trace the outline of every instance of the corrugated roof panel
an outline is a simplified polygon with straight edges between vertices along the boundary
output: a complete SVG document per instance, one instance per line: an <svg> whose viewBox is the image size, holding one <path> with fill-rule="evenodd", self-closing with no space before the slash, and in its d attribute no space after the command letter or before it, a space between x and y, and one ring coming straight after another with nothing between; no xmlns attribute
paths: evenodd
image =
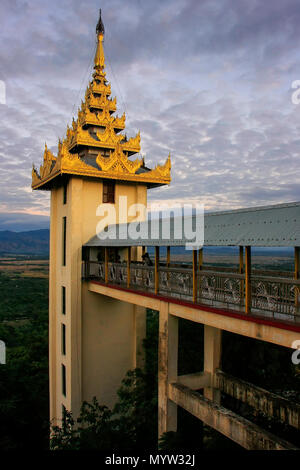
<svg viewBox="0 0 300 470"><path fill-rule="evenodd" d="M208 213L204 214L204 246L246 246L279 247L300 246L300 202L287 204L241 209L231 211ZM117 239L100 240L96 235L84 246L158 246L184 246L189 240L184 236L176 237L175 226L180 218L172 218L170 222L171 229L170 236L163 237L161 225L154 230L154 237L150 235L153 221L137 222L133 224L124 224L109 226L109 230L117 231ZM135 240L128 236L128 229L130 225L133 231L144 233L143 237ZM186 217L185 222L192 222L190 217ZM195 224L195 216L192 220Z"/></svg>

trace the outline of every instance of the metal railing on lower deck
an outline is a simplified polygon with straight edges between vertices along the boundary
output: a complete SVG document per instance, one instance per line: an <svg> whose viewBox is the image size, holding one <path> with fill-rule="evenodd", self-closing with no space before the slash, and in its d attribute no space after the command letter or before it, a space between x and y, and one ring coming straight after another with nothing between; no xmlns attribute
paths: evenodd
<svg viewBox="0 0 300 470"><path fill-rule="evenodd" d="M298 316L300 322L300 284L299 280L288 279L262 276L251 276L252 308L254 309L264 311L270 311L282 315L292 315Z"/></svg>
<svg viewBox="0 0 300 470"><path fill-rule="evenodd" d="M104 262L89 261L84 263L84 278L98 280L102 282L106 281L110 284L153 293L195 302L201 304L207 304L215 307L232 309L238 311L245 312L245 300L246 280L245 275L234 272L205 270L198 270L195 278L192 267L173 265L169 267L162 263L158 265L157 274L154 266L145 265L139 262L124 263L117 263L107 262L107 269ZM250 305L250 311L254 314L261 314L284 320L300 322L300 280L280 277L273 274L273 276L257 275L252 275L250 279L250 290L251 294ZM158 276L158 288L156 292L155 276ZM196 284L194 292L194 282Z"/></svg>
<svg viewBox="0 0 300 470"><path fill-rule="evenodd" d="M244 295L245 276L237 273L230 273L206 271L200 271L198 278L198 289L197 293L200 299L201 298L211 302L213 304L219 303L236 306L243 306L245 294Z"/></svg>

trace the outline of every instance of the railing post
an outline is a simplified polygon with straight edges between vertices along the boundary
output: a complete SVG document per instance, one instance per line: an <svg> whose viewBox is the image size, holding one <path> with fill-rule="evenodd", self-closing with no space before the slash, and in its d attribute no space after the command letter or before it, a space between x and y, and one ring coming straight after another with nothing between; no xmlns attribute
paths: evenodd
<svg viewBox="0 0 300 470"><path fill-rule="evenodd" d="M156 246L155 249L155 294L158 294L159 286L159 246Z"/></svg>
<svg viewBox="0 0 300 470"><path fill-rule="evenodd" d="M300 250L299 247L295 247L294 250L294 279L297 280L299 279L299 254ZM298 285L295 289L295 307L297 308L299 304L299 301L298 296L299 298Z"/></svg>
<svg viewBox="0 0 300 470"><path fill-rule="evenodd" d="M244 268L243 251L243 246L239 246L239 273L242 274L243 274Z"/></svg>
<svg viewBox="0 0 300 470"><path fill-rule="evenodd" d="M202 270L203 260L203 248L199 249L198 261L199 265L199 270Z"/></svg>
<svg viewBox="0 0 300 470"><path fill-rule="evenodd" d="M170 246L167 246L167 256L166 265L168 269L170 266ZM169 283L170 275L169 270L167 273L167 280Z"/></svg>
<svg viewBox="0 0 300 470"><path fill-rule="evenodd" d="M195 303L197 300L197 250L193 250L193 302Z"/></svg>
<svg viewBox="0 0 300 470"><path fill-rule="evenodd" d="M143 268L142 270L142 284L144 288L145 285L145 272ZM146 253L146 247L144 246L142 246L142 256L143 264L145 264L144 261L143 257Z"/></svg>
<svg viewBox="0 0 300 470"><path fill-rule="evenodd" d="M201 271L203 267L203 248L200 248L199 250L198 259L199 271ZM199 287L198 298L201 298L201 277L199 274Z"/></svg>
<svg viewBox="0 0 300 470"><path fill-rule="evenodd" d="M108 247L105 247L105 283L108 283Z"/></svg>
<svg viewBox="0 0 300 470"><path fill-rule="evenodd" d="M248 314L251 312L251 246L246 246L245 249L245 313Z"/></svg>
<svg viewBox="0 0 300 470"><path fill-rule="evenodd" d="M243 250L243 246L239 246L239 274L243 274L244 272L244 267ZM240 303L242 304L244 296L244 282L242 279L240 282Z"/></svg>
<svg viewBox="0 0 300 470"><path fill-rule="evenodd" d="M131 275L130 269L131 259L131 247L128 247L127 264L127 285L128 289L130 287Z"/></svg>
<svg viewBox="0 0 300 470"><path fill-rule="evenodd" d="M168 269L170 265L170 246L167 246L167 264L166 262Z"/></svg>

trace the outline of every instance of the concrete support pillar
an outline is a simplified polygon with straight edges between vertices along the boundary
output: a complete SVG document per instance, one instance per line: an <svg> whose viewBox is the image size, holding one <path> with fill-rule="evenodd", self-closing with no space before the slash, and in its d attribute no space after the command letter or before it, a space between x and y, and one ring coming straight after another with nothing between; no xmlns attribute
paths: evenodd
<svg viewBox="0 0 300 470"><path fill-rule="evenodd" d="M143 345L143 341L146 336L146 309L140 306L134 305L134 334L133 357L133 368L139 368L143 369L145 364L145 355Z"/></svg>
<svg viewBox="0 0 300 470"><path fill-rule="evenodd" d="M221 362L221 330L204 324L204 372L210 374L211 378L211 386L207 388L204 388L204 396L209 399L219 404L220 402L221 395L219 390L214 388L214 376L216 369L220 368Z"/></svg>
<svg viewBox="0 0 300 470"><path fill-rule="evenodd" d="M158 373L158 435L159 437L165 432L177 430L177 405L168 398L168 384L172 381L176 381L177 377L178 357L178 318L169 314L169 304L162 301L159 314L159 340Z"/></svg>

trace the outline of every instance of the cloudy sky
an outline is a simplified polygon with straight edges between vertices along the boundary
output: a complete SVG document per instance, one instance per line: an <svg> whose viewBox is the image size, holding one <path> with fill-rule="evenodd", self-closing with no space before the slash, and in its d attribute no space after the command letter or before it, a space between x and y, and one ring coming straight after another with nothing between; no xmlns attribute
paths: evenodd
<svg viewBox="0 0 300 470"><path fill-rule="evenodd" d="M45 141L56 154L58 137L64 136L67 125L75 114L91 75L95 44L95 27L100 6L106 30L105 45L107 76L118 101L118 115L126 110L128 137L141 129L142 151L148 166L165 161L170 150L172 159L172 182L170 186L149 191L149 200L190 201L203 203L208 211L295 201L300 200L300 105L292 103L292 82L300 79L300 4L298 0L84 0L51 0L0 0L1 29L0 78L6 86L6 104L0 91L0 163L1 167L0 204L0 230L5 226L5 220L17 220L17 213L37 214L43 222L49 211L49 194L41 191L32 192L30 187L32 162L40 165Z"/></svg>

